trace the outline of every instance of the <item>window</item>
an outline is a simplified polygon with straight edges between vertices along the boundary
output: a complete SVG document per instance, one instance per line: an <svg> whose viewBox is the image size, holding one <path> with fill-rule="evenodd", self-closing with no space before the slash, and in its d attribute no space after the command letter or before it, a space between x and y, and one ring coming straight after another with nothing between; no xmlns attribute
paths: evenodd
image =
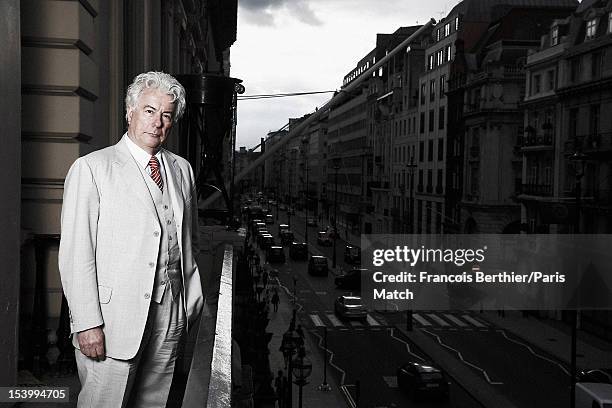
<svg viewBox="0 0 612 408"><path fill-rule="evenodd" d="M597 20L598 19L594 18L587 22L586 29L586 38L589 39L594 38L596 33L597 25Z"/></svg>
<svg viewBox="0 0 612 408"><path fill-rule="evenodd" d="M433 109L429 111L429 131L432 132L434 131L434 111Z"/></svg>
<svg viewBox="0 0 612 408"><path fill-rule="evenodd" d="M430 101L434 101L435 99L436 89L436 81L437 80L433 79L431 80L430 81L430 91L429 93L430 97Z"/></svg>
<svg viewBox="0 0 612 408"><path fill-rule="evenodd" d="M555 46L555 45L559 44L559 26L553 26L551 30L551 46Z"/></svg>
<svg viewBox="0 0 612 408"><path fill-rule="evenodd" d="M429 162L433 161L434 140L429 140L428 143L428 160Z"/></svg>
<svg viewBox="0 0 612 408"><path fill-rule="evenodd" d="M420 102L422 106L423 104L424 106L425 102L426 84L424 83L421 84L420 97Z"/></svg>
<svg viewBox="0 0 612 408"><path fill-rule="evenodd" d="M446 75L442 75L439 80L439 86L440 98L442 98L445 96L446 80Z"/></svg>
<svg viewBox="0 0 612 408"><path fill-rule="evenodd" d="M433 190L433 170L429 169L428 171L427 169L427 180L426 191L428 192L432 192Z"/></svg>
<svg viewBox="0 0 612 408"><path fill-rule="evenodd" d="M593 136L598 134L599 133L600 111L600 106L601 105L597 104L595 105L591 105L590 107L589 122L589 133Z"/></svg>
<svg viewBox="0 0 612 408"><path fill-rule="evenodd" d="M447 23L444 27L444 31L445 37L449 35L450 35L450 23Z"/></svg>
<svg viewBox="0 0 612 408"><path fill-rule="evenodd" d="M450 62L452 58L452 50L451 45L448 45L446 48L446 57L447 62Z"/></svg>
<svg viewBox="0 0 612 408"><path fill-rule="evenodd" d="M438 125L439 125L438 128L440 129L444 129L445 125L445 107L441 107L439 108Z"/></svg>
<svg viewBox="0 0 612 408"><path fill-rule="evenodd" d="M420 120L419 129L421 134L425 133L424 132L425 126L425 114L426 113L422 112L420 114Z"/></svg>
<svg viewBox="0 0 612 408"><path fill-rule="evenodd" d="M422 162L424 161L424 141L420 141L419 144L419 161ZM420 178L420 182L422 185L422 174Z"/></svg>
<svg viewBox="0 0 612 408"><path fill-rule="evenodd" d="M434 68L434 56L432 53L428 58L428 69L431 70Z"/></svg>
<svg viewBox="0 0 612 408"><path fill-rule="evenodd" d="M538 74L537 74L533 76L532 92L532 96L533 95L540 93L541 89L541 76Z"/></svg>
<svg viewBox="0 0 612 408"><path fill-rule="evenodd" d="M423 170L421 169L418 174L418 183L420 187L420 190L422 190L423 182Z"/></svg>
<svg viewBox="0 0 612 408"><path fill-rule="evenodd" d="M612 11L608 13L608 33L612 33Z"/></svg>
<svg viewBox="0 0 612 408"><path fill-rule="evenodd" d="M444 49L440 49L442 50L437 51L436 55L437 57L437 65L441 65L445 62L444 57Z"/></svg>
<svg viewBox="0 0 612 408"><path fill-rule="evenodd" d="M459 17L457 17L459 16L455 17L455 31L458 31L459 27Z"/></svg>
<svg viewBox="0 0 612 408"><path fill-rule="evenodd" d="M547 90L550 91L555 89L555 72L554 70L550 70L548 71L547 72Z"/></svg>
<svg viewBox="0 0 612 408"><path fill-rule="evenodd" d="M570 81L572 82L576 82L580 79L581 67L580 61L579 57L576 57L570 60Z"/></svg>
<svg viewBox="0 0 612 408"><path fill-rule="evenodd" d="M596 79L600 77L601 76L602 56L601 52L596 52L592 54L591 74L592 78L592 79Z"/></svg>
<svg viewBox="0 0 612 408"><path fill-rule="evenodd" d="M444 157L444 140L441 138L439 138L438 141L438 148L437 155L438 161L443 161Z"/></svg>
<svg viewBox="0 0 612 408"><path fill-rule="evenodd" d="M440 41L441 35L441 29L438 29L436 35L436 41Z"/></svg>
<svg viewBox="0 0 612 408"><path fill-rule="evenodd" d="M438 191L442 191L441 190L443 186L443 171L442 169L438 169L437 172L437 183Z"/></svg>
<svg viewBox="0 0 612 408"><path fill-rule="evenodd" d="M578 109L576 108L571 108L569 114L569 127L568 132L569 138L575 138L577 134L577 129Z"/></svg>

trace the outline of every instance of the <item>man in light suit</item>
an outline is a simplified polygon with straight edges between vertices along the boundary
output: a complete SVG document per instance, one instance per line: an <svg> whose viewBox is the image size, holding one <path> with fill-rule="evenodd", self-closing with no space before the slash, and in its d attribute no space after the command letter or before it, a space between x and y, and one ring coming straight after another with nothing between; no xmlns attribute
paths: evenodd
<svg viewBox="0 0 612 408"><path fill-rule="evenodd" d="M178 345L182 335L196 321L203 304L201 281L195 257L198 252L197 205L193 171L188 161L162 148L172 127L180 118L185 108L185 90L173 76L158 71L138 75L128 89L126 99L127 132L117 144L77 159L66 176L62 211L59 265L63 288L70 310L71 329L81 385L78 407L165 407L173 374Z"/></svg>

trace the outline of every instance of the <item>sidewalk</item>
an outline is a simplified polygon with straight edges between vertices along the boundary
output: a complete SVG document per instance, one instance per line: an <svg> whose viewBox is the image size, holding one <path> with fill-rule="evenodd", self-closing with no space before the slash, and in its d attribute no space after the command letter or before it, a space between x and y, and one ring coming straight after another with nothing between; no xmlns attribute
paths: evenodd
<svg viewBox="0 0 612 408"><path fill-rule="evenodd" d="M314 337L308 330L304 330L305 334L305 345L307 356L312 364L312 373L308 379L309 383L303 387L303 407L330 407L339 408L347 406L340 389L331 374L333 369L327 366L327 382L331 387L331 391L319 391L318 387L323 381L323 362L324 355L323 351L318 345L318 338ZM284 356L279 350L283 335L288 329L292 316L292 298L283 287L279 287L280 301L278 311L274 312L270 305L269 320L267 331L273 334L269 346L269 356L270 368L275 377L279 369L286 375ZM293 406L297 408L299 388L293 384ZM298 318L296 325L300 323Z"/></svg>

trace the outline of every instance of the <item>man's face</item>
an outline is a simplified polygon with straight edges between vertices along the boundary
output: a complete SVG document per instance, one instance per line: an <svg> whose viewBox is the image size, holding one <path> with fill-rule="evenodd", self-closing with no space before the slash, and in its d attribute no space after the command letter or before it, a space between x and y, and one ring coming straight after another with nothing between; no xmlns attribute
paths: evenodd
<svg viewBox="0 0 612 408"><path fill-rule="evenodd" d="M173 122L175 104L172 101L172 96L168 95L156 88L145 88L141 93L138 99L135 107L128 110L128 136L140 147L152 155L156 153L169 135Z"/></svg>

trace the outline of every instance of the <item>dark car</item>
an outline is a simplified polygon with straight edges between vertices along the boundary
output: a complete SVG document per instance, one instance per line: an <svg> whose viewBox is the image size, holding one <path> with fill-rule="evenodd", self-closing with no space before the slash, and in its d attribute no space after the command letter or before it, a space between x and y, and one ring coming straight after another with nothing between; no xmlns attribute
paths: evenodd
<svg viewBox="0 0 612 408"><path fill-rule="evenodd" d="M367 311L362 301L361 297L357 296L342 295L335 299L334 306L334 310L336 314L343 318L350 319L358 319L363 320L367 319Z"/></svg>
<svg viewBox="0 0 612 408"><path fill-rule="evenodd" d="M449 392L448 381L445 375L441 369L434 365L429 363L423 363L411 361L401 366L397 369L397 383L399 388L409 393L413 399L424 394L432 394L447 397Z"/></svg>
<svg viewBox="0 0 612 408"><path fill-rule="evenodd" d="M361 250L360 248L356 246L346 245L345 247L344 256L344 261L350 264L357 265L361 264Z"/></svg>
<svg viewBox="0 0 612 408"><path fill-rule="evenodd" d="M317 244L323 246L331 246L333 242L329 235L326 231L319 231L317 235Z"/></svg>
<svg viewBox="0 0 612 408"><path fill-rule="evenodd" d="M283 230L280 235L281 244L284 245L289 245L293 242L295 238L293 232L289 230Z"/></svg>
<svg viewBox="0 0 612 408"><path fill-rule="evenodd" d="M289 247L289 255L291 259L296 260L306 260L308 257L308 244L304 242L292 242Z"/></svg>
<svg viewBox="0 0 612 408"><path fill-rule="evenodd" d="M602 383L612 384L612 368L598 368L596 369L588 369L580 371L577 376L577 382L581 382Z"/></svg>
<svg viewBox="0 0 612 408"><path fill-rule="evenodd" d="M312 255L309 260L308 269L308 273L312 275L327 276L328 272L328 265L327 258L323 256L316 255Z"/></svg>
<svg viewBox="0 0 612 408"><path fill-rule="evenodd" d="M278 229L278 233L279 237L280 237L283 231L288 230L290 229L289 225L285 224L279 224Z"/></svg>
<svg viewBox="0 0 612 408"><path fill-rule="evenodd" d="M337 276L334 281L335 284L338 288L360 290L361 286L361 273L367 271L367 269L360 268L362 269L353 269L347 272Z"/></svg>
<svg viewBox="0 0 612 408"><path fill-rule="evenodd" d="M274 224L274 216L271 214L266 214L264 218L265 218L265 223L268 224Z"/></svg>
<svg viewBox="0 0 612 408"><path fill-rule="evenodd" d="M271 234L267 234L262 236L260 244L260 247L265 250L270 247L275 245L275 241L273 236Z"/></svg>
<svg viewBox="0 0 612 408"><path fill-rule="evenodd" d="M267 249L266 254L266 261L269 263L285 263L286 259L283 247L279 246L271 246Z"/></svg>

